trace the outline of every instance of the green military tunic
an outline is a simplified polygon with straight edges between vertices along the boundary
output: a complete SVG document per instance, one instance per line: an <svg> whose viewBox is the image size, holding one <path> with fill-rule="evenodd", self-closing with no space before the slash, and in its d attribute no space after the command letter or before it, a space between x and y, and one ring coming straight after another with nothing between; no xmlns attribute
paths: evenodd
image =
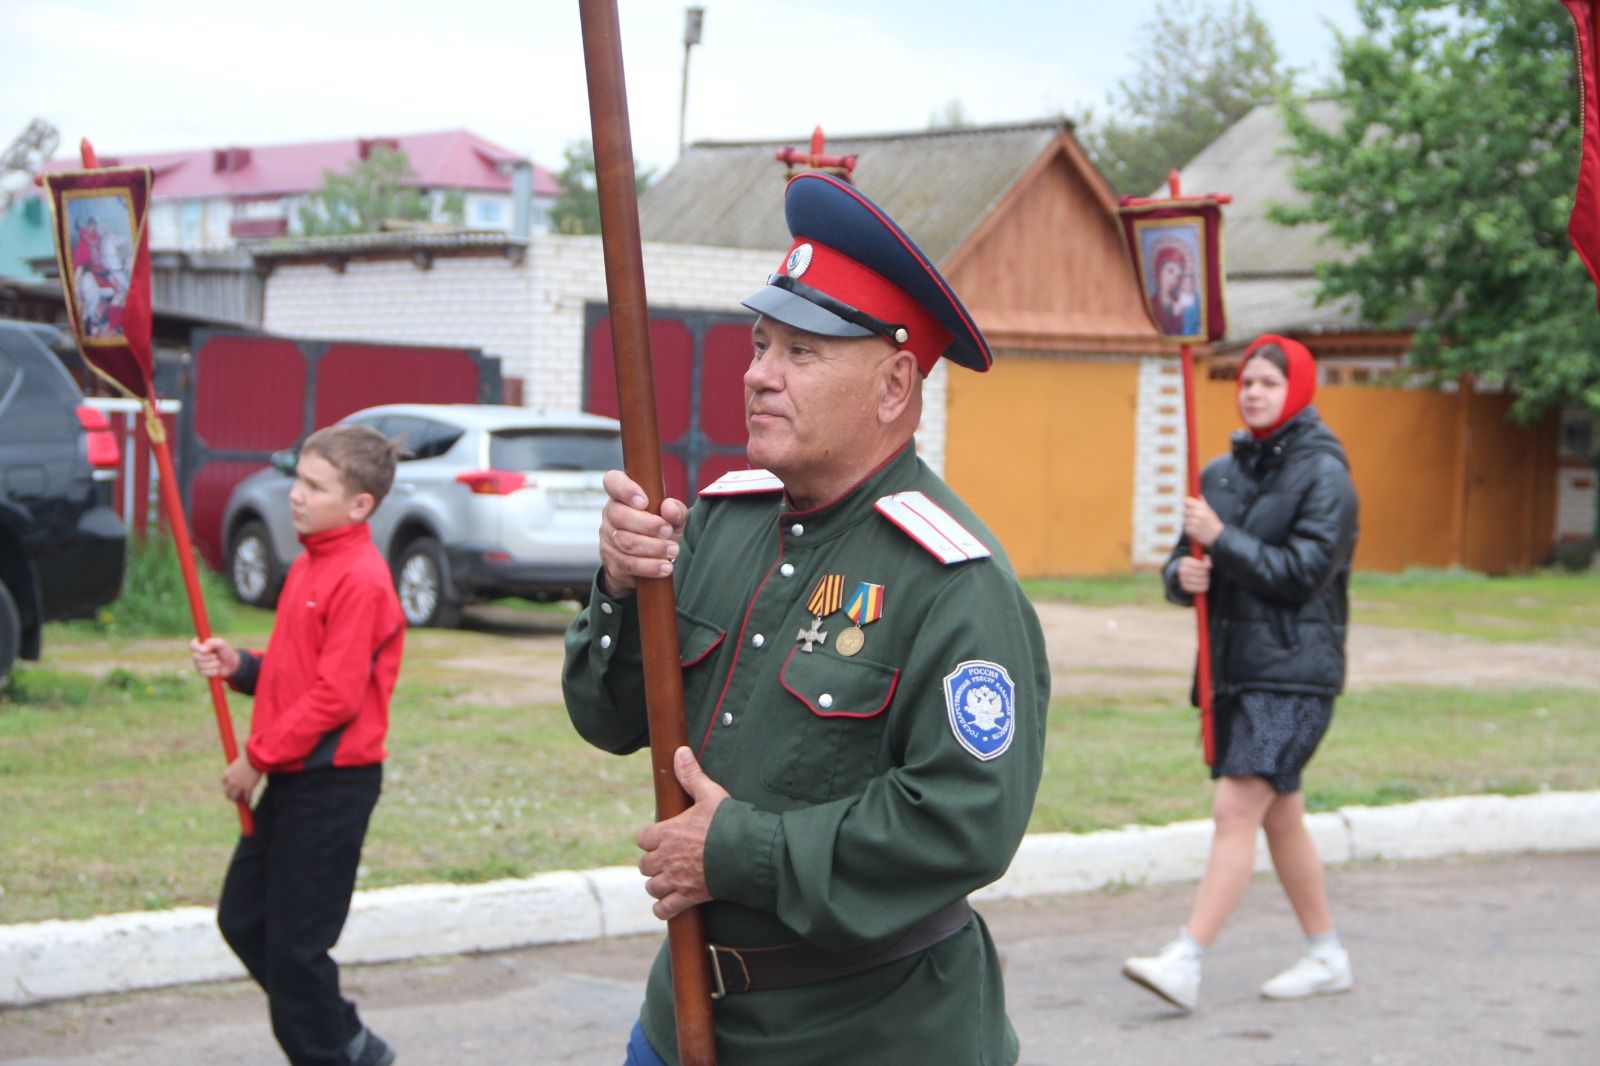
<svg viewBox="0 0 1600 1066"><path fill-rule="evenodd" d="M844 497L815 511L795 512L781 491L700 498L690 512L674 571L689 741L707 774L730 792L712 820L705 850L707 884L714 899L703 907L708 939L746 948L806 940L833 951L891 937L1002 875L1027 826L1040 776L1050 681L1040 625L994 537L908 446ZM727 995L714 1008L720 1066L915 1062L921 1066L1015 1063L1019 1044L1007 1018L997 953L983 921L976 916L962 931L916 955L819 984ZM648 744L640 647L633 601L606 598L596 585L590 605L567 631L564 688L571 719L584 738L609 752L628 753ZM947 564L879 510L881 498L918 490L994 553ZM842 608L817 621L807 601L830 574L847 600L862 582L882 586L882 616L862 627L857 654L840 655L838 636L853 625ZM649 978L641 1022L651 1045L669 1062L678 1062L668 956L664 945ZM933 542L938 531L919 526L916 535Z"/></svg>

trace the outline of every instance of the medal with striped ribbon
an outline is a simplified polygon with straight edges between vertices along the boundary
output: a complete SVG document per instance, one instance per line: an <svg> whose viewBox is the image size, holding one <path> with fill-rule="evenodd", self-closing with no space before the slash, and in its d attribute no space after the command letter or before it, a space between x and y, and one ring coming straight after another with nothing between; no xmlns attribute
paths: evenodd
<svg viewBox="0 0 1600 1066"><path fill-rule="evenodd" d="M884 591L882 585L860 581L852 594L846 612L854 625L840 633L835 642L835 651L842 656L852 657L864 648L864 635L862 627L878 620L882 616Z"/></svg>

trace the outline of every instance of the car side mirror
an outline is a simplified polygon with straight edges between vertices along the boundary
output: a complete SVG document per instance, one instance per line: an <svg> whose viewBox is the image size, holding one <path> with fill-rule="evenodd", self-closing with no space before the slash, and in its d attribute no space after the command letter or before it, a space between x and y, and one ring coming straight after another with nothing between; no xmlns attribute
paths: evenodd
<svg viewBox="0 0 1600 1066"><path fill-rule="evenodd" d="M298 449L287 449L274 452L270 458L271 466L279 472L287 476L294 477L298 460Z"/></svg>

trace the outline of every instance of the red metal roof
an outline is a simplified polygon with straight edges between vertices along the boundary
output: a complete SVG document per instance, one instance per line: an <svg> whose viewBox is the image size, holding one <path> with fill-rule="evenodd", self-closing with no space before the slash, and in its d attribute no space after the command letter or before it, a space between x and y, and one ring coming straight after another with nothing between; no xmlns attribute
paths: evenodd
<svg viewBox="0 0 1600 1066"><path fill-rule="evenodd" d="M509 193L513 184L509 165L526 159L463 129L442 132L275 145L232 145L196 150L126 154L101 154L101 165L149 165L155 174L154 199L228 198L233 199L272 198L309 193L322 185L324 170L342 172L362 156L362 144L393 143L406 153L416 176L409 184L432 189L456 189ZM559 196L559 182L548 169L533 163L533 191L536 196ZM81 164L74 156L51 160L48 171L75 169ZM497 164L508 164L503 172Z"/></svg>

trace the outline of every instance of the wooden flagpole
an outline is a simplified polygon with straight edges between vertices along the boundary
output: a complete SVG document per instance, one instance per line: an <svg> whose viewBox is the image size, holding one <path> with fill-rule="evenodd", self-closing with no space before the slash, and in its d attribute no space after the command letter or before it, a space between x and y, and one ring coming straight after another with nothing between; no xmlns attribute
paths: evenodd
<svg viewBox="0 0 1600 1066"><path fill-rule="evenodd" d="M658 514L664 496L633 160L616 0L579 0L607 285L626 472L647 493L649 511ZM673 765L674 751L687 743L673 586L670 578L639 579L637 588L657 821L685 812L691 802L677 781ZM668 920L668 932L679 1054L684 1066L715 1066L715 1046L709 959L700 907L691 908Z"/></svg>

